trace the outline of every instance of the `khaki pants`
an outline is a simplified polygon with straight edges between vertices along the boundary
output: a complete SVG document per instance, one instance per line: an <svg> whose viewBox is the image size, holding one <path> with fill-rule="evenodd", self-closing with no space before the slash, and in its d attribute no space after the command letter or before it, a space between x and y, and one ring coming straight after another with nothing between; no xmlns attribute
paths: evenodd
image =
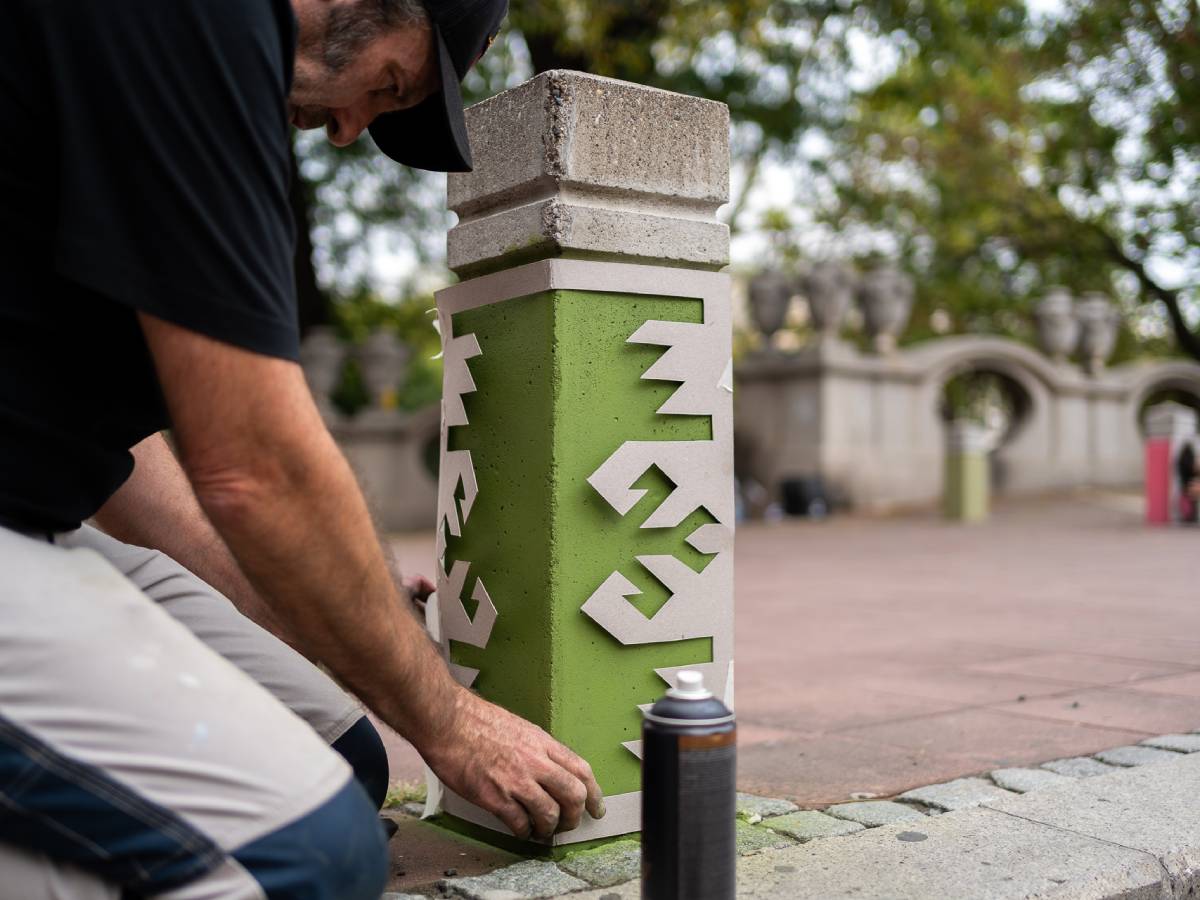
<svg viewBox="0 0 1200 900"><path fill-rule="evenodd" d="M329 748L363 717L359 706L305 659L239 614L228 601L163 554L124 545L88 527L47 540L0 529L0 899L163 896L173 898L378 897L386 874L385 843L373 808L342 757Z"/></svg>

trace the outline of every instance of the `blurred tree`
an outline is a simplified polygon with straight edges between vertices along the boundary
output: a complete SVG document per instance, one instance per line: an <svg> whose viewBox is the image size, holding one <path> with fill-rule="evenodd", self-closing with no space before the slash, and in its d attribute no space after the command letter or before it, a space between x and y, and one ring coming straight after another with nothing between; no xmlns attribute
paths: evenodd
<svg viewBox="0 0 1200 900"><path fill-rule="evenodd" d="M1200 5L1195 1L1064 0L1045 16L1031 18L1025 3L1014 0L879 0L869 6L876 37L895 44L902 56L893 74L865 93L839 138L845 154L830 165L842 189L839 205L825 212L839 228L871 230L875 248L900 258L917 274L921 291L910 337L924 337L937 313L950 317L953 328L1027 336L1028 318L1020 310L1054 283L1080 290L1116 291L1127 313L1118 356L1166 343L1153 303L1162 303L1179 349L1200 359L1200 336L1189 327L1189 314L1197 311L1200 268Z"/></svg>

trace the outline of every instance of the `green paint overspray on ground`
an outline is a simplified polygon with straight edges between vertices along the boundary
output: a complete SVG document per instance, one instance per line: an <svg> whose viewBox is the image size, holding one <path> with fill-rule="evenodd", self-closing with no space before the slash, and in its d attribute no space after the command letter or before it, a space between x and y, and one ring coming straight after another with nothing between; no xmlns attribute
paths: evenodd
<svg viewBox="0 0 1200 900"><path fill-rule="evenodd" d="M586 598L616 569L645 592L634 600L644 613L651 614L668 598L665 590L634 558L641 554L673 554L699 571L708 559L685 544L685 538L712 517L700 509L676 529L640 529L640 524L671 490L670 481L653 469L638 484L648 492L627 516L619 516L585 481L624 440L710 440L709 418L655 414L678 385L640 379L664 348L626 343L629 336L648 319L701 322L700 300L559 290L507 301L454 315L454 334L475 333L483 353L468 362L478 390L464 397L469 424L449 431L450 448L471 450L480 492L460 538L447 540L447 565L460 558L472 563L466 594L481 576L499 614L486 650L455 643L453 661L481 670L475 685L481 694L540 725L588 759L607 795L639 789L641 765L620 743L641 737L638 705L658 699L665 686L654 669L712 660L709 639L624 647L579 611Z"/></svg>
<svg viewBox="0 0 1200 900"><path fill-rule="evenodd" d="M525 857L557 861L579 852L595 849L630 840L628 835L596 839L572 844L552 845L520 839L507 834L502 834L447 814L443 813L424 821L425 823L452 833L476 843L484 843Z"/></svg>

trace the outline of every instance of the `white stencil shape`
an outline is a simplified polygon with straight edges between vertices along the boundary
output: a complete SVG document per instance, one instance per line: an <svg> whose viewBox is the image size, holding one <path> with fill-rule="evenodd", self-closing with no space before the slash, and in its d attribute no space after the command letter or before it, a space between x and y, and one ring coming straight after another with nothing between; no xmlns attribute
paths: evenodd
<svg viewBox="0 0 1200 900"><path fill-rule="evenodd" d="M440 577L438 587L441 634L445 640L466 643L482 649L486 647L497 616L497 611L481 579L476 578L472 597L478 604L473 618L468 614L463 601L463 594L470 564L462 559L454 562L449 572Z"/></svg>
<svg viewBox="0 0 1200 900"><path fill-rule="evenodd" d="M620 619L624 615L623 608L630 608L635 615L645 619L625 598L643 593L631 582L618 572L613 572L596 590L582 606L580 610L606 629L610 634L614 633L610 624Z"/></svg>
<svg viewBox="0 0 1200 900"><path fill-rule="evenodd" d="M640 760L643 754L643 743L641 739L623 742L622 745ZM650 703L637 705L639 710L643 715L650 710L654 704Z"/></svg>
<svg viewBox="0 0 1200 900"><path fill-rule="evenodd" d="M453 679L464 687L471 688L479 673L479 669L469 668L449 661L448 667Z"/></svg>
<svg viewBox="0 0 1200 900"><path fill-rule="evenodd" d="M657 466L676 487L642 524L642 528L667 528L677 526L699 507L704 507L719 521L732 522L734 517L733 464L729 448L719 441L626 441L586 480L621 515L626 515L647 491L632 487L651 466Z"/></svg>
<svg viewBox="0 0 1200 900"><path fill-rule="evenodd" d="M445 529L453 536L461 536L461 526L467 519L478 493L478 486L470 450L450 450L448 446L449 428L469 424L461 395L477 390L466 361L482 354L475 334L454 337L449 315L438 313L445 354L443 381L442 416L440 434L440 460L438 486L437 529L437 557L441 561L445 548ZM461 484L463 497L460 505L456 496Z"/></svg>
<svg viewBox="0 0 1200 900"><path fill-rule="evenodd" d="M444 426L451 427L469 424L462 398L463 394L475 392L477 388L466 361L482 354L475 334L468 334L456 337L444 329L443 418Z"/></svg>
<svg viewBox="0 0 1200 900"><path fill-rule="evenodd" d="M671 597L653 616L647 617L625 598L642 593L628 579L614 571L582 606L582 611L624 645L670 642L712 635L702 609L696 604L707 600L702 573L697 573L671 555L657 555L636 557L671 593Z"/></svg>
<svg viewBox="0 0 1200 900"><path fill-rule="evenodd" d="M722 360L727 352L729 336L716 325L652 320L641 325L627 341L633 343L667 346L667 350L641 376L643 380L658 380L680 382L680 386L658 410L658 414L712 415L720 408L723 371L714 366L714 361Z"/></svg>
<svg viewBox="0 0 1200 900"><path fill-rule="evenodd" d="M687 537L686 542L700 553L710 555L732 550L734 537L732 529L718 522L716 523L708 523L699 527Z"/></svg>
<svg viewBox="0 0 1200 900"><path fill-rule="evenodd" d="M443 450L439 474L438 495L439 525L444 521L451 535L458 537L462 534L461 526L467 519L478 493L478 486L470 450ZM444 532L439 526L439 545L438 558L444 554ZM456 497L460 483L462 487L463 498L460 503Z"/></svg>

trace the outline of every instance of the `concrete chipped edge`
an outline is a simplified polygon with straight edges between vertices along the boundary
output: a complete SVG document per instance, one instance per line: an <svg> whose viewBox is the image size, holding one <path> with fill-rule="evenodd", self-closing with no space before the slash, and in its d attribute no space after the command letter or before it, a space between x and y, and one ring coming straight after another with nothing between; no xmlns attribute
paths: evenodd
<svg viewBox="0 0 1200 900"><path fill-rule="evenodd" d="M1168 750L1170 757L1092 777L1071 777L1069 782L985 801L981 805L928 817L952 839L962 824L961 838L971 839L982 823L999 822L996 813L1024 823L1039 834L1030 838L1039 846L1058 834L1076 842L1075 850L1090 848L1109 863L1112 871L1090 871L1082 881L1061 880L1051 873L1043 879L1054 888L1052 896L1083 900L1182 900L1200 893L1200 804L1196 812L1191 843L1160 848L1139 848L1021 814L1025 806L1042 805L1053 796L1062 801L1055 807L1059 817L1070 818L1073 806L1090 807L1097 792L1109 787L1118 791L1128 782L1145 780L1148 768L1159 774L1164 766L1179 767L1184 776L1174 781L1174 792L1200 796L1200 755ZM928 837L914 828L926 826L922 821L864 828L853 833L819 838L803 844L739 855L739 896L778 896L757 891L762 885L743 885L745 870L765 866L769 856L775 876L794 873L803 877L806 862L814 862L803 854L819 851L836 859L820 866L823 871L840 870L836 863L838 853L847 857L847 866L840 874L848 895L861 900L876 896L899 900L904 897L921 900L943 895L927 879L919 894L895 893L895 882L888 882L888 895L871 894L869 885L856 885L845 877L846 872L861 870L862 853L856 853L871 835L891 834L902 843L921 843ZM571 900L633 900L641 895L638 881L569 893ZM1040 876L1023 868L1025 881L1011 879L1012 893L996 893L998 885L990 884L985 896L1002 900L1030 897L1028 879ZM788 897L834 898L842 894L828 893L830 884L816 889L818 893L802 894L800 885L787 884ZM961 893L960 873L955 873L946 889L960 890L959 897L973 896ZM1152 805L1136 810L1140 817L1161 818ZM1137 794L1146 799L1146 791L1139 784ZM990 779L989 772L974 777ZM1039 864L1052 862L1037 856Z"/></svg>

